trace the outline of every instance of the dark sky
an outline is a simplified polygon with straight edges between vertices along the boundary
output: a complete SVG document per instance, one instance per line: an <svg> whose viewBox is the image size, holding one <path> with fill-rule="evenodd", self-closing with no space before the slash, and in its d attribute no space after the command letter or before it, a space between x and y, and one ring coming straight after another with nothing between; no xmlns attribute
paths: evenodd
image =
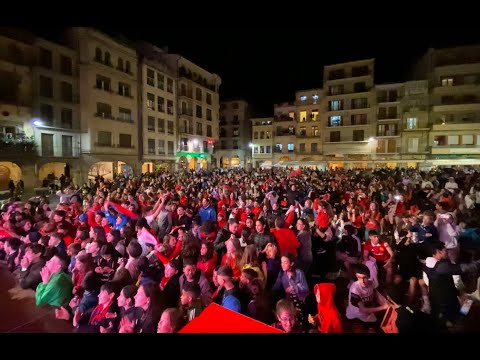
<svg viewBox="0 0 480 360"><path fill-rule="evenodd" d="M444 47L477 43L480 44L480 28L367 28L343 29L341 32L334 28L169 28L109 28L98 26L99 29L111 35L120 34L133 40L146 40L160 47L168 46L170 52L180 54L207 70L218 74L222 77L221 100L243 98L253 105L257 116L272 116L274 103L293 101L295 91L322 86L323 65L375 57L375 83L381 83L401 81L405 79L410 68L428 47ZM43 28L39 35L53 33L58 30Z"/></svg>

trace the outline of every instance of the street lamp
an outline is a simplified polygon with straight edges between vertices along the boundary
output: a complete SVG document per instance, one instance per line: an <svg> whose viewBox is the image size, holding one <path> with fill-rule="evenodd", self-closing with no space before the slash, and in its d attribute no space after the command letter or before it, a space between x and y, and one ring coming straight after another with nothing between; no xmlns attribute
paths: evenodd
<svg viewBox="0 0 480 360"><path fill-rule="evenodd" d="M43 124L43 123L39 118L35 118L31 120L33 120L33 125L39 127L37 126L42 126Z"/></svg>
<svg viewBox="0 0 480 360"><path fill-rule="evenodd" d="M253 144L250 142L248 146L251 148L253 148Z"/></svg>

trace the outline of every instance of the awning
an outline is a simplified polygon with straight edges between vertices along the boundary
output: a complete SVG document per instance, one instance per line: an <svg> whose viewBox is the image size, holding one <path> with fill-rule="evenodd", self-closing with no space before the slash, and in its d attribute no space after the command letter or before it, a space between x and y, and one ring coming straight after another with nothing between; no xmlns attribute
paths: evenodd
<svg viewBox="0 0 480 360"><path fill-rule="evenodd" d="M283 333L282 331L246 316L228 309L217 304L212 303L196 318L191 321L178 332L181 333Z"/></svg>

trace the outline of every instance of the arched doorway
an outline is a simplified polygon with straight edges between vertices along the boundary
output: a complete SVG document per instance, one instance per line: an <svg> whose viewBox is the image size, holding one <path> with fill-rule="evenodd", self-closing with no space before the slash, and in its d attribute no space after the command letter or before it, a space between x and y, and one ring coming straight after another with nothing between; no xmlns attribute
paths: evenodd
<svg viewBox="0 0 480 360"><path fill-rule="evenodd" d="M290 157L286 156L283 156L279 158L280 163L281 162L285 162L290 161Z"/></svg>
<svg viewBox="0 0 480 360"><path fill-rule="evenodd" d="M22 178L22 171L20 167L16 164L11 162L0 162L0 190L4 190L8 189L8 184L10 180L14 180L15 184Z"/></svg>
<svg viewBox="0 0 480 360"><path fill-rule="evenodd" d="M69 176L70 172L70 167L67 163L59 162L52 162L41 165L38 171L38 179L43 182L45 179L49 179L54 180L54 178L60 179L61 175Z"/></svg>
<svg viewBox="0 0 480 360"><path fill-rule="evenodd" d="M234 167L239 167L240 163L240 159L239 156L233 156L231 159L231 166Z"/></svg>
<svg viewBox="0 0 480 360"><path fill-rule="evenodd" d="M119 175L121 174L126 178L132 178L133 176L133 168L129 165L124 162L118 161L117 167L117 171Z"/></svg>
<svg viewBox="0 0 480 360"><path fill-rule="evenodd" d="M185 156L181 156L179 159L179 164L180 169L186 169L188 164L187 159Z"/></svg>
<svg viewBox="0 0 480 360"><path fill-rule="evenodd" d="M112 180L113 178L113 163L111 162L97 162L90 167L88 175L88 178L94 180L98 177L102 177L107 180Z"/></svg>

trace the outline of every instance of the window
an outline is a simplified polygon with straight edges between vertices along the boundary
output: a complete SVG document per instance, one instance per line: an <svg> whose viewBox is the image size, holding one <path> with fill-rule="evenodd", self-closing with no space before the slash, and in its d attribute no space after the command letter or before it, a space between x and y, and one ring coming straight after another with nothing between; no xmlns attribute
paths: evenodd
<svg viewBox="0 0 480 360"><path fill-rule="evenodd" d="M223 139L220 144L220 149L225 149L226 147L225 141Z"/></svg>
<svg viewBox="0 0 480 360"><path fill-rule="evenodd" d="M357 98L351 100L351 109L359 109L366 108L368 107L368 103L367 98Z"/></svg>
<svg viewBox="0 0 480 360"><path fill-rule="evenodd" d="M364 141L364 130L354 130L353 133L353 141Z"/></svg>
<svg viewBox="0 0 480 360"><path fill-rule="evenodd" d="M288 117L289 115L290 120L294 120L295 118L295 112L289 112Z"/></svg>
<svg viewBox="0 0 480 360"><path fill-rule="evenodd" d="M451 86L453 86L453 78L449 77L447 78L443 78L441 81L442 87Z"/></svg>
<svg viewBox="0 0 480 360"><path fill-rule="evenodd" d="M42 133L41 135L42 155L42 156L49 157L54 156L53 138L53 134L48 134Z"/></svg>
<svg viewBox="0 0 480 360"><path fill-rule="evenodd" d="M311 152L313 153L317 153L318 151L318 144L316 143L311 143Z"/></svg>
<svg viewBox="0 0 480 360"><path fill-rule="evenodd" d="M239 117L238 115L234 115L233 118L233 119L232 123L234 124L238 124L239 122Z"/></svg>
<svg viewBox="0 0 480 360"><path fill-rule="evenodd" d="M155 139L148 139L147 143L148 149L148 154L155 154Z"/></svg>
<svg viewBox="0 0 480 360"><path fill-rule="evenodd" d="M294 145L293 143L289 143L288 145L287 143L287 149L289 153L293 152L294 150Z"/></svg>
<svg viewBox="0 0 480 360"><path fill-rule="evenodd" d="M258 152L259 148L256 146L252 149L254 149L254 154L258 154ZM223 146L222 147L223 149Z"/></svg>
<svg viewBox="0 0 480 360"><path fill-rule="evenodd" d="M258 135L259 133L258 132L254 132L254 137L252 138L257 139L258 139Z"/></svg>
<svg viewBox="0 0 480 360"><path fill-rule="evenodd" d="M299 114L300 118L299 121L301 122L305 122L306 120L306 111L300 111L300 116Z"/></svg>
<svg viewBox="0 0 480 360"><path fill-rule="evenodd" d="M73 88L71 83L66 82L62 81L61 84L61 95L62 101L67 102L72 102L73 100Z"/></svg>
<svg viewBox="0 0 480 360"><path fill-rule="evenodd" d="M120 132L119 137L119 147L124 148L131 148L131 140L132 136L129 134L121 134Z"/></svg>
<svg viewBox="0 0 480 360"><path fill-rule="evenodd" d="M168 155L172 156L173 154L174 156L174 142L172 141L168 141Z"/></svg>
<svg viewBox="0 0 480 360"><path fill-rule="evenodd" d="M203 135L202 127L202 123L196 123L196 134L199 135Z"/></svg>
<svg viewBox="0 0 480 360"><path fill-rule="evenodd" d="M368 67L369 66L363 65L365 66L361 66L353 67L352 70L352 77L363 76L368 75L369 72Z"/></svg>
<svg viewBox="0 0 480 360"><path fill-rule="evenodd" d="M353 114L355 115L351 115L351 125L366 125L367 123L367 114Z"/></svg>
<svg viewBox="0 0 480 360"><path fill-rule="evenodd" d="M457 135L450 135L452 136L448 136L448 145L459 145L459 136Z"/></svg>
<svg viewBox="0 0 480 360"><path fill-rule="evenodd" d="M54 118L53 111L53 106L51 105L45 104L41 104L40 107L40 115L44 125L49 126L53 126L53 116Z"/></svg>
<svg viewBox="0 0 480 360"><path fill-rule="evenodd" d="M155 95L150 93L147 93L147 108L151 110L155 110ZM161 111L160 108L159 111Z"/></svg>
<svg viewBox="0 0 480 360"><path fill-rule="evenodd" d="M344 93L344 85L336 85L332 86L329 86L329 94L330 96L335 95L340 95Z"/></svg>
<svg viewBox="0 0 480 360"><path fill-rule="evenodd" d="M283 145L281 144L276 144L276 149L274 150L278 153L282 153L282 149Z"/></svg>
<svg viewBox="0 0 480 360"><path fill-rule="evenodd" d="M211 137L213 136L212 133L212 127L211 125L207 125L207 136Z"/></svg>
<svg viewBox="0 0 480 360"><path fill-rule="evenodd" d="M388 139L390 140L379 140L377 144L377 147L376 152L379 153L395 153L396 151L396 140L392 139Z"/></svg>
<svg viewBox="0 0 480 360"><path fill-rule="evenodd" d="M264 131L260 131L260 139L264 139L265 137L265 132Z"/></svg>
<svg viewBox="0 0 480 360"><path fill-rule="evenodd" d="M396 136L397 134L397 128L396 124L389 124L385 125L381 124L383 125L378 125L377 132L377 136Z"/></svg>
<svg viewBox="0 0 480 360"><path fill-rule="evenodd" d="M168 134L174 134L174 123L173 121L169 121L168 120L167 125Z"/></svg>
<svg viewBox="0 0 480 360"><path fill-rule="evenodd" d="M206 93L206 103L209 105L213 104L212 103L212 95L210 93Z"/></svg>
<svg viewBox="0 0 480 360"><path fill-rule="evenodd" d="M378 110L378 119L381 120L387 119L387 108L383 107L379 107Z"/></svg>
<svg viewBox="0 0 480 360"><path fill-rule="evenodd" d="M434 145L437 146L446 146L448 144L447 140L447 136L435 136L434 139Z"/></svg>
<svg viewBox="0 0 480 360"><path fill-rule="evenodd" d="M307 144L303 143L300 143L299 146L299 152L301 153L305 153L305 145Z"/></svg>
<svg viewBox="0 0 480 360"><path fill-rule="evenodd" d="M306 127L300 127L299 136L305 137L306 135Z"/></svg>
<svg viewBox="0 0 480 360"><path fill-rule="evenodd" d="M200 88L196 88L196 100L201 101L202 101L202 90Z"/></svg>
<svg viewBox="0 0 480 360"><path fill-rule="evenodd" d="M233 149L238 149L238 140L233 140ZM267 149L269 148L267 145Z"/></svg>
<svg viewBox="0 0 480 360"><path fill-rule="evenodd" d="M417 138L408 138L407 148L407 152L412 153L418 152L418 147L419 139Z"/></svg>
<svg viewBox="0 0 480 360"><path fill-rule="evenodd" d="M389 107L388 110L388 118L391 119L397 119L397 107Z"/></svg>
<svg viewBox="0 0 480 360"><path fill-rule="evenodd" d="M312 121L317 121L318 119L318 110L312 110L311 115L311 117Z"/></svg>
<svg viewBox="0 0 480 360"><path fill-rule="evenodd" d="M61 55L60 58L60 72L65 75L72 75L72 60L71 58L67 56Z"/></svg>
<svg viewBox="0 0 480 360"><path fill-rule="evenodd" d="M128 122L133 122L132 117L131 111L130 109L122 108L120 106L119 111L119 120L120 120Z"/></svg>
<svg viewBox="0 0 480 360"><path fill-rule="evenodd" d="M417 118L415 117L409 117L408 119L407 117L407 121L406 125L407 129L412 130L417 128Z"/></svg>
<svg viewBox="0 0 480 360"><path fill-rule="evenodd" d="M96 88L101 90L110 91L111 89L111 82L110 78L105 77L100 75L96 75Z"/></svg>
<svg viewBox="0 0 480 360"><path fill-rule="evenodd" d="M125 69L123 69L124 67L123 60L122 58L118 58L117 63L117 70L123 71Z"/></svg>
<svg viewBox="0 0 480 360"><path fill-rule="evenodd" d="M158 140L158 153L161 155L165 154L165 141L163 140Z"/></svg>
<svg viewBox="0 0 480 360"><path fill-rule="evenodd" d="M147 68L147 84L151 86L155 86L155 71L151 69Z"/></svg>
<svg viewBox="0 0 480 360"><path fill-rule="evenodd" d="M52 69L52 53L51 51L44 48L40 48L39 51L39 65L43 67L48 69Z"/></svg>
<svg viewBox="0 0 480 360"><path fill-rule="evenodd" d="M329 126L332 127L337 127L342 126L342 116L339 115L329 116Z"/></svg>
<svg viewBox="0 0 480 360"><path fill-rule="evenodd" d="M264 146L260 146L260 154L266 153L265 152Z"/></svg>
<svg viewBox="0 0 480 360"><path fill-rule="evenodd" d="M340 142L340 131L334 131L330 133L330 142Z"/></svg>
<svg viewBox="0 0 480 360"><path fill-rule="evenodd" d="M97 103L97 115L98 117L107 118L111 118L111 105L103 103Z"/></svg>
<svg viewBox="0 0 480 360"><path fill-rule="evenodd" d="M8 45L8 50L7 59L11 62L15 64L23 64L22 53L18 46L16 44L12 43Z"/></svg>
<svg viewBox="0 0 480 360"><path fill-rule="evenodd" d="M317 103L319 99L319 96L317 95L313 95L312 98L314 104L318 104Z"/></svg>
<svg viewBox="0 0 480 360"><path fill-rule="evenodd" d="M293 135L295 134L295 130L294 126L289 126L288 131L289 134Z"/></svg>
<svg viewBox="0 0 480 360"><path fill-rule="evenodd" d="M441 99L441 104L446 105L456 104L455 103L455 97L453 96L442 96Z"/></svg>
<svg viewBox="0 0 480 360"><path fill-rule="evenodd" d="M270 131L266 131L266 139L271 139L271 133ZM235 129L234 132L234 136L238 136L238 129L236 129L237 131L237 135L235 135Z"/></svg>
<svg viewBox="0 0 480 360"><path fill-rule="evenodd" d="M73 155L73 146L72 148L73 142L73 137L71 136L66 135L62 135L62 151L63 157L72 157Z"/></svg>
<svg viewBox="0 0 480 360"><path fill-rule="evenodd" d="M271 146L266 146L266 153L271 153ZM234 142L234 148L237 148L238 148L238 144L237 143L237 147L235 147L235 145L236 139Z"/></svg>
<svg viewBox="0 0 480 360"><path fill-rule="evenodd" d="M304 102L305 101L307 100L307 96L300 96L300 101Z"/></svg>
<svg viewBox="0 0 480 360"><path fill-rule="evenodd" d="M354 92L363 92L367 91L366 84L365 82L356 82L358 83L354 83Z"/></svg>
<svg viewBox="0 0 480 360"><path fill-rule="evenodd" d="M131 70L130 68L131 66L129 61L126 61L125 66L125 71L126 73L131 74Z"/></svg>
<svg viewBox="0 0 480 360"><path fill-rule="evenodd" d="M157 96L157 108L159 112L165 112L165 99L163 97Z"/></svg>
<svg viewBox="0 0 480 360"><path fill-rule="evenodd" d="M160 133L164 133L165 131L165 120L161 118L160 117L157 121L157 127L158 127L157 131Z"/></svg>
<svg viewBox="0 0 480 360"><path fill-rule="evenodd" d="M173 93L173 80L171 78L167 78L167 92L172 93Z"/></svg>
<svg viewBox="0 0 480 360"><path fill-rule="evenodd" d="M206 109L206 118L208 121L212 121L212 110L210 109Z"/></svg>
<svg viewBox="0 0 480 360"><path fill-rule="evenodd" d="M157 87L162 90L164 90L164 75L159 73L157 73Z"/></svg>
<svg viewBox="0 0 480 360"><path fill-rule="evenodd" d="M312 126L312 136L318 136L319 134L319 128L316 126Z"/></svg>
<svg viewBox="0 0 480 360"><path fill-rule="evenodd" d="M239 130L238 128L234 128L233 131L233 136L235 137L239 136ZM265 138L269 139L270 133L271 132L267 131L267 137Z"/></svg>
<svg viewBox="0 0 480 360"><path fill-rule="evenodd" d="M73 125L73 115L72 109L63 108L61 112L61 127L64 128L68 129L72 129Z"/></svg>
<svg viewBox="0 0 480 360"><path fill-rule="evenodd" d="M196 105L196 117L198 118L202 118L202 107L200 105Z"/></svg>
<svg viewBox="0 0 480 360"><path fill-rule="evenodd" d="M398 99L398 95L397 90L390 90L389 93L389 99L388 97L389 102L396 102Z"/></svg>
<svg viewBox="0 0 480 360"><path fill-rule="evenodd" d="M173 101L171 100L167 100L167 114L173 115L174 113Z"/></svg>
<svg viewBox="0 0 480 360"><path fill-rule="evenodd" d="M97 142L99 146L110 146L112 145L111 138L111 132L99 131L98 130L97 137Z"/></svg>
<svg viewBox="0 0 480 360"><path fill-rule="evenodd" d="M474 140L473 135L462 135L462 144L465 145L472 145L474 144Z"/></svg>
<svg viewBox="0 0 480 360"><path fill-rule="evenodd" d="M329 111L336 111L343 110L343 101L341 100L335 100L333 101L329 101Z"/></svg>
<svg viewBox="0 0 480 360"><path fill-rule="evenodd" d="M329 73L329 75L328 80L332 80L341 79L345 77L345 70L343 69L338 69L334 70L331 70Z"/></svg>
<svg viewBox="0 0 480 360"><path fill-rule="evenodd" d="M105 59L104 63L105 65L112 66L111 60L111 56L109 52L105 52Z"/></svg>
<svg viewBox="0 0 480 360"><path fill-rule="evenodd" d="M151 116L148 116L147 121L147 130L151 132L154 132L155 130L155 118Z"/></svg>
<svg viewBox="0 0 480 360"><path fill-rule="evenodd" d="M118 89L118 91L119 95L127 97L130 97L131 95L130 86L127 84L119 82Z"/></svg>
<svg viewBox="0 0 480 360"><path fill-rule="evenodd" d="M102 52L100 48L96 48L95 51L95 60L98 62L103 62L103 59Z"/></svg>
<svg viewBox="0 0 480 360"><path fill-rule="evenodd" d="M52 78L41 76L39 77L40 87L40 96L44 97L53 98L53 82Z"/></svg>

